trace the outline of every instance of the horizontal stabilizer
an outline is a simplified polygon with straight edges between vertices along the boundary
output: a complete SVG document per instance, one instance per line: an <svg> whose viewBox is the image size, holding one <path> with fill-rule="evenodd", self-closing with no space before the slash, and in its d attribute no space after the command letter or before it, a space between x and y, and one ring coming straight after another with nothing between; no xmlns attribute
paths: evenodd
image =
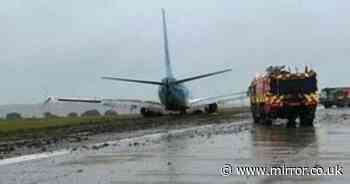
<svg viewBox="0 0 350 184"><path fill-rule="evenodd" d="M120 78L110 77L102 77L102 79L111 80L124 81L128 82L141 83L147 84L158 85L163 85L163 83L162 82L152 81L137 80L131 79Z"/></svg>
<svg viewBox="0 0 350 184"><path fill-rule="evenodd" d="M178 80L175 82L177 84L186 82L198 79L207 77L211 76L216 75L227 72L232 71L232 69L227 69L225 70L224 70L216 72L206 74L197 76L184 79Z"/></svg>

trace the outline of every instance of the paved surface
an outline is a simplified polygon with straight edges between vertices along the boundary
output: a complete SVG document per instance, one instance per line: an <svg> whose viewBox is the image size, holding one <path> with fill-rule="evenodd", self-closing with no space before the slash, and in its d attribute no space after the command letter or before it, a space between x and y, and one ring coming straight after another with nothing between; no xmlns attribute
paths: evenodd
<svg viewBox="0 0 350 184"><path fill-rule="evenodd" d="M350 179L350 109L340 110L332 109L330 110L319 110L315 126L311 127L286 128L282 121L270 126L253 125L250 119L246 119L222 124L215 124L176 130L170 130L122 140L94 145L94 150L89 146L82 145L78 148L73 150L63 150L46 155L36 155L28 157L23 157L0 161L0 184L21 183L25 184L48 183L191 183L347 183ZM238 176L235 172L235 166L279 166L325 167L338 165L342 167L344 176ZM226 164L232 164L234 172L232 176L222 176L220 170Z"/></svg>

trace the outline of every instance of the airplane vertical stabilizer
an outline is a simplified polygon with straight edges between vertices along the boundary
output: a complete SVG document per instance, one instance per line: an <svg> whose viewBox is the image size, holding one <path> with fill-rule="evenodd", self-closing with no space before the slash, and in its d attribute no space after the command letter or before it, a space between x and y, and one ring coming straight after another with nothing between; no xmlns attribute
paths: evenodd
<svg viewBox="0 0 350 184"><path fill-rule="evenodd" d="M169 50L168 45L167 28L166 22L165 11L166 10L162 9L162 13L163 27L164 44L165 59L166 69L166 76L169 77L173 77L173 75L170 62Z"/></svg>

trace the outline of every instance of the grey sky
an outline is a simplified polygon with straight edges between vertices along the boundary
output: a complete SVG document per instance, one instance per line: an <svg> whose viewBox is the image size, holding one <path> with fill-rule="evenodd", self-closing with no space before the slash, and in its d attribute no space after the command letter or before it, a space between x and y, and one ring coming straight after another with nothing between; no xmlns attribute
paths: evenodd
<svg viewBox="0 0 350 184"><path fill-rule="evenodd" d="M19 103L36 103L44 100L47 88L49 95L62 96L100 97L157 99L156 86L100 80L103 75L158 80L165 75L160 8L164 7L167 11L167 16L171 58L175 75L180 78L232 67L233 72L220 76L187 83L193 91L193 96L199 97L236 91L245 90L250 81L255 74L264 70L267 65L276 64L286 64L301 66L310 63L319 73L319 82L321 87L333 85L349 85L350 37L349 13L350 2L342 0L310 0L306 1L288 0L272 1L274 0L196 1L179 0L175 1L153 0L144 1L92 0L59 1L39 0L34 1L16 0L3 0L0 7L0 79L1 87L0 104Z"/></svg>

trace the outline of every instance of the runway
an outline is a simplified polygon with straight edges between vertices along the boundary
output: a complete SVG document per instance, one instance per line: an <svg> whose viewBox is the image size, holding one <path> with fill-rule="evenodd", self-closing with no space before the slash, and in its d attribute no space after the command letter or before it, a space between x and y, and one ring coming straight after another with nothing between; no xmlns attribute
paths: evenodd
<svg viewBox="0 0 350 184"><path fill-rule="evenodd" d="M8 184L15 183L31 184L38 183L120 183L225 183L348 183L349 179L350 159L350 147L348 143L350 139L350 109L322 109L317 111L317 119L314 127L305 127L287 128L281 120L270 126L256 125L252 123L250 116L243 116L234 120L218 124L214 122L210 124L179 128L163 129L155 129L146 133L96 144L79 145L73 148L67 148L63 154L55 154L42 157L16 161L0 160L0 183ZM306 176L287 175L271 176L255 176L241 175L235 171L242 166L271 168L285 166L291 167L326 168L338 165L342 170L342 175ZM222 168L230 164L233 170L228 176L224 176Z"/></svg>

